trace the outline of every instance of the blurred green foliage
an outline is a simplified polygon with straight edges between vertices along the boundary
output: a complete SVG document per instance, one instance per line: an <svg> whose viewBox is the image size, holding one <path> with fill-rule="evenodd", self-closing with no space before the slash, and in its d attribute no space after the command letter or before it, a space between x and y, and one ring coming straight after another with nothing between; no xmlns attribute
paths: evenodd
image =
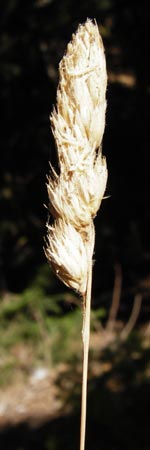
<svg viewBox="0 0 150 450"><path fill-rule="evenodd" d="M80 300L73 294L68 291L58 293L56 287L55 279L46 263L40 269L29 287L19 294L8 294L0 299L0 339L1 371L0 382L8 383L9 375L12 379L18 369L25 374L31 371L33 367L39 364L53 365L60 362L80 361L82 356L81 351L81 340L82 316ZM105 310L102 308L92 312L92 316L91 325L94 330L94 326L100 318L105 316ZM19 355L23 351L22 348L27 350L27 356L23 357L24 362ZM28 351L31 355L28 361ZM75 306L76 302L78 306Z"/></svg>

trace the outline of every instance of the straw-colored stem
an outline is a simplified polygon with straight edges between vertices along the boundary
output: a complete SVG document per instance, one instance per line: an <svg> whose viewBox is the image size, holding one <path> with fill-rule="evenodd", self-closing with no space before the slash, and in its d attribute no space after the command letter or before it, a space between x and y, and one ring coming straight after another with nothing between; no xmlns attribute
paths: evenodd
<svg viewBox="0 0 150 450"><path fill-rule="evenodd" d="M92 275L92 256L89 262L89 267L87 284L87 288L84 300L83 311L83 327L82 331L83 347L83 364L82 385L81 407L81 419L80 440L80 450L84 450L85 448L85 443L86 421L87 399L87 387L88 365L88 358L89 348L90 326L90 319L91 301L91 297Z"/></svg>

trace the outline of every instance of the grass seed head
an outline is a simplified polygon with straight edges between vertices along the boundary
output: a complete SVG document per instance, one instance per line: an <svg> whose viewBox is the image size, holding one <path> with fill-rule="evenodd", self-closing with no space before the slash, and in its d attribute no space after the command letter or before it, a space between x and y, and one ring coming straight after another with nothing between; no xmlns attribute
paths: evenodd
<svg viewBox="0 0 150 450"><path fill-rule="evenodd" d="M57 102L51 116L51 124L57 148L60 175L56 174L52 167L47 186L50 203L50 210L54 218L54 227L48 226L48 242L46 254L59 278L67 285L82 293L86 290L88 261L87 252L87 243L91 241L91 248L93 248L93 235L92 228L93 220L102 201L107 181L107 168L105 158L102 157L101 146L105 123L107 74L104 49L97 25L88 19L84 25L80 25L68 45L67 50L59 66L60 79L57 91Z"/></svg>
<svg viewBox="0 0 150 450"><path fill-rule="evenodd" d="M88 19L84 25L80 25L76 33L72 36L72 41L68 44L67 51L60 63L59 70L60 80L57 92L57 108L52 112L51 121L54 135L58 149L58 155L61 168L64 164L66 170L68 165L67 160L68 158L69 167L78 165L79 161L82 162L83 168L88 156L91 151L98 149L102 141L105 123L106 97L106 88L107 82L106 63L103 44L99 32L97 25Z"/></svg>
<svg viewBox="0 0 150 450"><path fill-rule="evenodd" d="M74 289L84 295L86 289L87 273L87 256L85 246L83 240L81 236L70 223L66 223L63 219L58 219L53 226L47 226L48 230L48 243L46 251L46 255L54 270L58 277L69 287Z"/></svg>

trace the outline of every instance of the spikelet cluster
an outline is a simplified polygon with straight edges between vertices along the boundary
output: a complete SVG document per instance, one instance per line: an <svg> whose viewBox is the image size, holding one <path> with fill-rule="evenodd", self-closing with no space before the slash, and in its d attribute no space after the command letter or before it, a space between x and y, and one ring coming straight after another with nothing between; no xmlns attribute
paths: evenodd
<svg viewBox="0 0 150 450"><path fill-rule="evenodd" d="M88 19L84 25L80 25L76 33L72 37L72 41L68 44L66 53L60 63L59 68L59 75L60 79L57 91L56 107L53 111L51 117L51 125L57 149L59 167L60 171L59 176L51 167L51 173L49 177L47 186L50 203L50 210L54 218L54 223L52 227L48 226L48 242L46 254L56 273L66 285L75 289L84 295L86 288L88 268L88 257L87 244L91 243L91 249L93 253L93 220L99 208L104 195L107 179L107 170L105 158L102 156L101 147L105 124L106 98L107 75L106 70L106 64L103 45L97 25Z"/></svg>

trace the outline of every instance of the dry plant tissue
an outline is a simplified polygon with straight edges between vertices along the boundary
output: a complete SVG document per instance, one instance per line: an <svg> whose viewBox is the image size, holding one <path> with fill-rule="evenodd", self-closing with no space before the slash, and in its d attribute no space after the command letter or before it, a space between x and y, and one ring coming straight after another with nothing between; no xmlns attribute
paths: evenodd
<svg viewBox="0 0 150 450"><path fill-rule="evenodd" d="M66 52L59 65L59 81L57 92L56 106L51 115L51 124L57 150L59 174L51 167L51 172L49 176L47 186L50 205L50 212L54 219L53 225L47 224L47 242L46 255L55 273L68 287L72 288L82 296L83 302L83 328L82 332L83 340L83 379L82 394L80 450L84 450L85 440L86 394L90 317L91 286L92 274L92 259L95 237L93 220L97 213L104 195L107 179L107 170L106 161L102 154L102 141L105 124L106 98L107 75L104 48L97 24L88 19L84 24L79 26L67 48Z"/></svg>

